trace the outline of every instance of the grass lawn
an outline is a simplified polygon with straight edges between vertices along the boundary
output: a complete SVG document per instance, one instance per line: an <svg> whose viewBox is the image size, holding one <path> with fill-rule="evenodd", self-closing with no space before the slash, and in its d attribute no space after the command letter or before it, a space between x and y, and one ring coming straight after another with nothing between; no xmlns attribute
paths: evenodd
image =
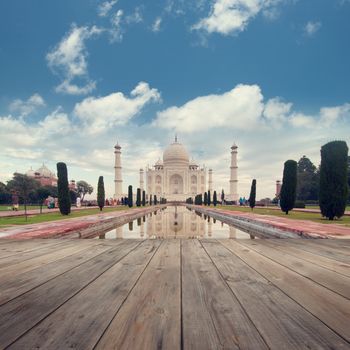
<svg viewBox="0 0 350 350"><path fill-rule="evenodd" d="M292 211L287 215L279 210L275 210L267 208L255 208L253 211L254 214L267 215L282 217L290 219L304 220L308 220L324 224L329 224L333 223L336 224L340 224L350 226L350 216L343 216L342 218L331 221L323 218L320 214L316 213L312 213ZM248 212L253 212L249 207L229 206L224 206L218 205L217 208L221 209L237 211Z"/></svg>
<svg viewBox="0 0 350 350"><path fill-rule="evenodd" d="M52 221L79 217L97 214L101 213L99 209L93 208L95 209L88 209L78 210L72 211L70 215L66 216L61 215L60 212L55 212L42 214L38 214L33 216L28 217L28 220L26 221L24 216L16 217L8 217L0 218L0 227L3 227L11 225L22 225L39 223ZM122 206L118 207L109 207L103 209L102 213L104 213L121 210L130 209L126 206Z"/></svg>
<svg viewBox="0 0 350 350"><path fill-rule="evenodd" d="M12 211L12 204L7 204L9 205L0 205L0 211ZM36 209L40 209L40 206L36 205L27 205L27 210ZM22 205L20 205L19 208L19 210L24 210L24 206ZM43 208L46 208L46 206L43 206Z"/></svg>
<svg viewBox="0 0 350 350"><path fill-rule="evenodd" d="M310 205L312 206L307 205L306 208L307 209L315 209L319 210L319 206L315 205ZM346 206L346 210L345 208L346 211L350 211L350 206Z"/></svg>

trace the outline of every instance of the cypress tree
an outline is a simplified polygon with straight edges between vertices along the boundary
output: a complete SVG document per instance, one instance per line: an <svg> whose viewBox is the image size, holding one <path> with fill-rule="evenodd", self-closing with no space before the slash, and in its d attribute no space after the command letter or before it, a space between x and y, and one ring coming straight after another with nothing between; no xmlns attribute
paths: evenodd
<svg viewBox="0 0 350 350"><path fill-rule="evenodd" d="M97 197L97 201L101 212L105 204L105 194L104 183L103 176L100 176L98 180Z"/></svg>
<svg viewBox="0 0 350 350"><path fill-rule="evenodd" d="M206 193L205 191L204 196L204 205L206 206L208 203L207 191Z"/></svg>
<svg viewBox="0 0 350 350"><path fill-rule="evenodd" d="M157 205L157 197L158 196L154 195L154 205Z"/></svg>
<svg viewBox="0 0 350 350"><path fill-rule="evenodd" d="M256 179L253 179L252 181L250 194L249 199L249 205L252 210L255 206L256 202Z"/></svg>
<svg viewBox="0 0 350 350"><path fill-rule="evenodd" d="M213 205L216 206L217 204L217 193L218 192L214 191L213 196Z"/></svg>
<svg viewBox="0 0 350 350"><path fill-rule="evenodd" d="M332 220L336 217L339 218L344 215L348 193L347 173L348 167L347 160L348 162L348 148L345 141L334 141L326 144L321 147L320 185L319 202L322 216Z"/></svg>
<svg viewBox="0 0 350 350"><path fill-rule="evenodd" d="M132 185L129 185L128 188L128 205L129 207L133 207L133 194Z"/></svg>
<svg viewBox="0 0 350 350"><path fill-rule="evenodd" d="M139 207L141 206L141 189L139 188L137 188L137 193L136 202L136 206Z"/></svg>
<svg viewBox="0 0 350 350"><path fill-rule="evenodd" d="M57 183L58 197L58 202L60 211L62 215L67 215L70 213L71 209L71 205L69 189L68 180L67 167L65 163L61 162L57 163L57 175L58 179Z"/></svg>
<svg viewBox="0 0 350 350"><path fill-rule="evenodd" d="M151 207L152 203L152 196L150 193L149 198L149 204Z"/></svg>
<svg viewBox="0 0 350 350"><path fill-rule="evenodd" d="M203 203L203 198L202 194L199 194L199 205L202 205Z"/></svg>
<svg viewBox="0 0 350 350"><path fill-rule="evenodd" d="M145 206L146 204L146 195L145 191L142 191L142 206Z"/></svg>
<svg viewBox="0 0 350 350"><path fill-rule="evenodd" d="M283 178L282 182L282 186L280 194L280 202L281 210L287 214L291 210L294 208L296 198L297 176L297 162L293 160L287 160L284 164Z"/></svg>
<svg viewBox="0 0 350 350"><path fill-rule="evenodd" d="M221 196L221 204L223 204L225 198L224 189L222 189Z"/></svg>
<svg viewBox="0 0 350 350"><path fill-rule="evenodd" d="M211 195L210 191L208 191L207 200L207 205L210 206L211 204Z"/></svg>

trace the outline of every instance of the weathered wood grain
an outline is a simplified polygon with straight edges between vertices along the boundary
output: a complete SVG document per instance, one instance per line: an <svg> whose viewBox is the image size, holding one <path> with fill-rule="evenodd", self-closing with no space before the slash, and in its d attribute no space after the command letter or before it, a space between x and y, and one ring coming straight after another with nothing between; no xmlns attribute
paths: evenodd
<svg viewBox="0 0 350 350"><path fill-rule="evenodd" d="M56 249L54 245L54 247L48 247L54 249L54 250L45 254L20 262L3 267L0 271L0 284L10 276L20 273L27 272L63 258L74 254L87 248L85 244L74 244L74 243L70 245L64 245L63 247Z"/></svg>
<svg viewBox="0 0 350 350"><path fill-rule="evenodd" d="M181 285L180 281L181 277L180 260L180 240L164 240L134 288L106 331L103 335L95 349L170 349L175 350L181 348Z"/></svg>
<svg viewBox="0 0 350 350"><path fill-rule="evenodd" d="M182 297L183 341L184 349L267 349L265 342L226 283L205 251L198 240L182 240Z"/></svg>
<svg viewBox="0 0 350 350"><path fill-rule="evenodd" d="M10 256L14 256L19 254L25 252L33 250L39 250L44 248L48 246L54 245L65 244L65 240L55 240L51 239L45 240L40 240L36 239L30 240L22 240L2 239L0 247L0 259L6 258ZM69 241L71 240L67 240L67 242Z"/></svg>
<svg viewBox="0 0 350 350"><path fill-rule="evenodd" d="M345 276L350 277L350 265L322 256L311 253L293 246L284 240L277 240L273 239L273 240L267 239L269 240L260 240L259 243L261 245L272 247L279 250L284 253L304 260L316 265L321 266L330 270L336 272Z"/></svg>
<svg viewBox="0 0 350 350"><path fill-rule="evenodd" d="M287 295L294 300L319 319L335 332L350 342L350 334L348 324L350 317L350 304L347 299L325 288L289 269L265 257L253 250L233 240L227 240L222 242L228 249L241 258L244 262L262 275L268 280L283 291Z"/></svg>
<svg viewBox="0 0 350 350"><path fill-rule="evenodd" d="M350 256L341 251L340 251L333 247L325 244L322 245L317 243L317 245L316 245L311 242L315 241L319 241L317 240L309 240L305 239L301 240L292 240L288 239L288 244L289 244L298 248L312 253L318 255L326 257L343 263L350 264Z"/></svg>
<svg viewBox="0 0 350 350"><path fill-rule="evenodd" d="M206 241L202 243L215 264L261 334L271 349L302 349L325 348L340 348L348 346L347 342L332 331L320 321L283 293L266 279L260 275L224 246L218 243ZM256 259L253 255L250 259ZM257 263L259 263L259 257L257 257ZM226 245L230 248L230 243Z"/></svg>
<svg viewBox="0 0 350 350"><path fill-rule="evenodd" d="M18 264L27 261L31 259L38 258L37 260L39 260L41 256L53 256L52 252L53 253L61 251L64 249L72 247L78 249L81 247L88 247L96 244L93 242L88 242L81 244L77 245L76 242L70 240L62 244L58 239L56 244L51 244L44 246L40 249L34 249L23 251L14 255L6 257L6 259L0 259L0 273L5 272L7 267L15 265L17 267ZM35 261L28 263L33 265L35 265Z"/></svg>
<svg viewBox="0 0 350 350"><path fill-rule="evenodd" d="M1 305L42 284L78 266L111 248L110 246L101 244L80 250L76 253L29 271L21 273L8 275L7 278L1 278L0 299L0 305Z"/></svg>
<svg viewBox="0 0 350 350"><path fill-rule="evenodd" d="M310 279L339 294L348 299L350 299L350 280L349 278L324 268L305 261L292 255L286 254L272 247L250 240L241 240L240 244L247 246L260 254L305 277Z"/></svg>
<svg viewBox="0 0 350 350"><path fill-rule="evenodd" d="M160 244L160 241L153 240L151 241L146 241L140 245L124 258L113 266L71 299L66 302L63 306L50 315L8 348L10 349L41 348L53 350L56 349L93 349L95 345L127 296Z"/></svg>
<svg viewBox="0 0 350 350"><path fill-rule="evenodd" d="M126 240L119 245L115 249L111 249L106 252L99 255L85 263L30 291L17 298L10 301L0 307L0 348L6 347L59 307L116 263L127 255L133 249L141 243L139 242Z"/></svg>

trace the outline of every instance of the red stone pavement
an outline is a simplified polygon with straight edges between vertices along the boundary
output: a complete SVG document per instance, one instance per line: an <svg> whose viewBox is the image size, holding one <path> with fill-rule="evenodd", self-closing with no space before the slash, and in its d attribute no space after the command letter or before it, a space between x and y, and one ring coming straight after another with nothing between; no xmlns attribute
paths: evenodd
<svg viewBox="0 0 350 350"><path fill-rule="evenodd" d="M307 220L302 220L290 219L286 217L280 217L269 215L264 215L247 212L243 212L239 211L219 209L210 208L209 210L212 210L227 213L225 214L232 215L247 218L284 230L294 231L295 232L302 236L308 237L339 238L350 238L350 227L343 225L332 223L333 224L326 223L328 224L319 223Z"/></svg>
<svg viewBox="0 0 350 350"><path fill-rule="evenodd" d="M149 212L157 209L157 207L149 208L134 208L131 210L122 210L93 215L86 216L40 223L36 224L20 225L15 225L5 228L0 228L0 238L14 238L19 239L42 238L54 238L58 236L61 237L70 233L73 231L80 230L96 224L105 222L123 215L133 215L139 212Z"/></svg>
<svg viewBox="0 0 350 350"><path fill-rule="evenodd" d="M138 211L144 211L148 208L135 208L131 210L123 210L101 214L86 216L82 217L35 224L13 226L2 229L0 227L0 237L7 238L27 239L32 238L45 238L66 235L73 231L85 228L124 215L134 214ZM280 217L265 215L260 215L254 213L220 209L208 208L209 211L219 211L237 217L247 218L284 230L294 231L302 236L309 237L340 238L350 238L350 228L343 225L335 224L326 224L318 223L306 220L297 220ZM154 211L156 208L152 208Z"/></svg>

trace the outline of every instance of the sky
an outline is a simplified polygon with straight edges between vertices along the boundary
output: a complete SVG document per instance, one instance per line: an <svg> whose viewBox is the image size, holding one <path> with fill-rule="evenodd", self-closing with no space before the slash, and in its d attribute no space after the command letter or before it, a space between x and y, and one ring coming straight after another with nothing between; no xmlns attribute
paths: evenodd
<svg viewBox="0 0 350 350"><path fill-rule="evenodd" d="M214 190L229 192L230 147L234 142L238 145L239 195L248 197L252 179L257 179L257 198L274 197L276 180L282 178L283 164L288 159L299 160L304 154L318 166L320 159L320 147L331 140L350 140L350 0L155 0L151 1L129 0L1 0L0 6L0 181L7 182L15 171L24 173L32 167L35 171L43 162L55 173L57 161L67 163L69 179L89 181L96 189L99 175L104 176L107 197L113 195L114 146L117 142L122 146L123 190L129 185L138 186L139 169L155 163L176 134L197 163L213 169Z"/></svg>

